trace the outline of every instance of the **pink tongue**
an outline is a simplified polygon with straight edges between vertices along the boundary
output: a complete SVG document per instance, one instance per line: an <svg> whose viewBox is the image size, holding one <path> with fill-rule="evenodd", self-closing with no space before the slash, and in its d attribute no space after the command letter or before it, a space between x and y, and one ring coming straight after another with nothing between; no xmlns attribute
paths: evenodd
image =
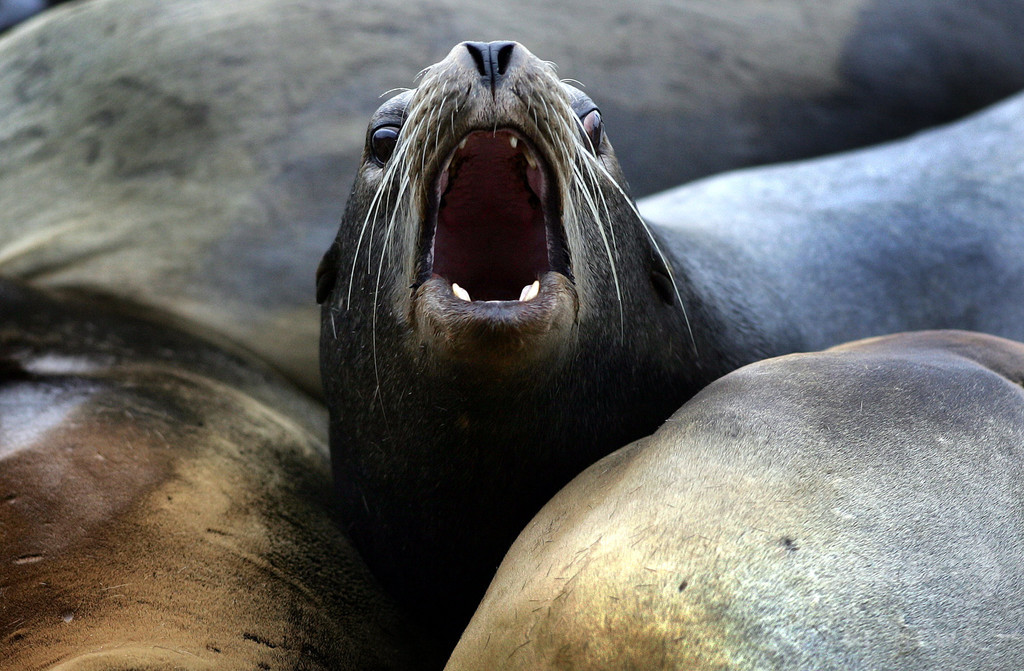
<svg viewBox="0 0 1024 671"><path fill-rule="evenodd" d="M525 155L509 146L508 133L477 132L471 135L464 149L454 158L439 208L434 243L433 272L465 288L474 300L517 300L523 287L530 284L549 268L544 217L537 193L543 187L540 171L527 169Z"/></svg>

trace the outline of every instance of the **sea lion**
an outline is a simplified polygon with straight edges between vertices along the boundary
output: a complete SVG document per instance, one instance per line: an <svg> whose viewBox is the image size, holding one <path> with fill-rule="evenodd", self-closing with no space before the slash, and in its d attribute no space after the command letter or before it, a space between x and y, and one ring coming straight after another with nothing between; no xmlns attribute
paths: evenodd
<svg viewBox="0 0 1024 671"><path fill-rule="evenodd" d="M51 287L88 287L127 298L243 344L311 392L319 387L317 310L309 298L309 272L332 239L363 149L364 121L379 105L381 92L407 84L422 66L439 59L457 40L517 38L583 81L612 127L634 194L645 194L726 169L829 152L891 138L974 110L1024 87L1024 18L1021 0L903 0L898 3L852 0L811 3L800 0L635 1L626 6L577 0L524 0L513 7L484 0L432 0L426 3L377 0L371 6L355 0L92 0L60 6L20 26L0 40L0 272Z"/></svg>
<svg viewBox="0 0 1024 671"><path fill-rule="evenodd" d="M149 669L419 669L435 652L400 618L338 528L332 505L322 409L245 353L224 349L112 309L109 299L98 303L80 295L53 296L0 280L0 551L0 637L4 669L71 671Z"/></svg>
<svg viewBox="0 0 1024 671"><path fill-rule="evenodd" d="M797 336L798 349L812 350L871 335L932 328L960 328L1024 340L1024 305L1016 298L1024 283L1024 138L1024 95L1019 95L963 121L882 146L796 164L748 170L710 179L642 200L638 207L662 238L682 281L723 315L718 321L729 331L717 337L735 351L753 331L772 343ZM782 353L776 346L763 354Z"/></svg>
<svg viewBox="0 0 1024 671"><path fill-rule="evenodd" d="M1015 669L1024 657L1024 421L1024 344L964 332L927 332L862 341L817 353L786 356L749 365L713 383L680 409L658 431L597 462L562 490L534 519L515 542L446 669L683 669L896 671Z"/></svg>
<svg viewBox="0 0 1024 671"><path fill-rule="evenodd" d="M805 224L794 227L789 209L762 210L729 226L730 210L672 209L687 225L649 226L636 214L594 101L555 76L552 69L515 42L459 44L444 61L426 70L418 87L386 102L369 122L365 155L338 236L317 272L322 304L321 363L331 422L332 463L356 544L387 588L408 607L443 626L466 616L511 540L532 514L568 479L605 454L651 431L705 384L738 367L762 358L910 328L960 326L1024 338L1024 245L1022 145L1024 96L969 121L895 146L800 167L776 169L773 195L805 205L816 195L832 209L808 207ZM892 188L890 203L868 201L876 175L897 171L919 190ZM743 175L728 181L742 194Z"/></svg>
<svg viewBox="0 0 1024 671"><path fill-rule="evenodd" d="M332 462L355 544L388 590L420 617L457 636L515 534L550 494L599 455L580 445L622 444L666 417L680 394L664 392L684 379L689 343L675 344L666 334L686 327L671 290L660 296L649 275L670 276L624 191L611 185L623 183L595 105L583 92L559 81L552 68L515 42L459 44L445 60L427 70L418 88L387 101L370 121L365 156L337 238L323 260L318 275L318 297L323 303L321 363L330 416ZM646 407L630 403L637 387L660 387L665 398ZM617 376L613 386L601 370Z"/></svg>

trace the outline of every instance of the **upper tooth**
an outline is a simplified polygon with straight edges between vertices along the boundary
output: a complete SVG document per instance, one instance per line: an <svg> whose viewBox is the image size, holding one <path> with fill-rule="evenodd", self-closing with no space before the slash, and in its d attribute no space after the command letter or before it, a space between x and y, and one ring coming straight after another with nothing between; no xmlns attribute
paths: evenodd
<svg viewBox="0 0 1024 671"><path fill-rule="evenodd" d="M463 138L460 143L459 145L459 149L464 149L467 143L468 138Z"/></svg>
<svg viewBox="0 0 1024 671"><path fill-rule="evenodd" d="M452 289L453 293L459 298L470 303L471 299L469 293L465 289L461 287L456 283L452 283Z"/></svg>
<svg viewBox="0 0 1024 671"><path fill-rule="evenodd" d="M530 285L524 287L519 298L520 301L529 301L536 297L539 293L539 287L540 289L539 281L536 281Z"/></svg>
<svg viewBox="0 0 1024 671"><path fill-rule="evenodd" d="M514 136L509 135L509 142L512 148L514 149L516 148L518 143L518 139Z"/></svg>
<svg viewBox="0 0 1024 671"><path fill-rule="evenodd" d="M524 153L527 161L530 168L536 168L537 164L536 160L530 151L526 150Z"/></svg>

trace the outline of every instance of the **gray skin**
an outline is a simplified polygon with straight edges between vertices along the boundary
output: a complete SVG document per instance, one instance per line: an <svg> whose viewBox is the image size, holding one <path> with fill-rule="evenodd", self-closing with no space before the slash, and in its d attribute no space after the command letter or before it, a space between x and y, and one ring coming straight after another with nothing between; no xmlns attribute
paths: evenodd
<svg viewBox="0 0 1024 671"><path fill-rule="evenodd" d="M1019 667L1024 649L1024 345L980 334L941 331L904 334L857 342L822 352L784 356L747 366L716 381L681 408L657 432L610 455L583 472L546 505L514 543L446 669L542 670L643 669L818 671L1000 671Z"/></svg>
<svg viewBox="0 0 1024 671"><path fill-rule="evenodd" d="M555 272L542 275L538 304L463 302L454 297L448 278L424 280L423 245L433 231L428 195L443 158L472 128L514 126L530 118L502 87L548 96L551 88L521 84L540 68L525 54L491 94L462 45L438 66L467 97L449 121L450 103L432 107L445 122L431 129L430 150L419 162L404 206L366 218L383 170L368 150L336 242L324 258L319 276L323 306L321 365L331 419L332 462L354 541L382 582L407 608L451 635L472 607L511 540L536 510L567 480L601 457L654 429L699 389L727 372L758 359L896 331L929 327L979 329L1024 340L1024 219L1023 96L971 119L891 146L812 163L743 173L684 188L671 196L642 203L673 272L677 295L649 235L612 179L622 177L606 136L594 161L606 170L591 198L607 204L621 301L597 224L584 207L576 208L576 225L564 224L572 277ZM416 91L385 104L371 120L367 139L379 125L400 124ZM553 85L573 100L580 116L593 104L568 85ZM553 167L560 185L573 181L560 166ZM385 202L400 200L393 188Z"/></svg>
<svg viewBox="0 0 1024 671"><path fill-rule="evenodd" d="M743 351L762 343L763 354L780 353L780 343L790 343L793 349L818 349L855 338L924 328L961 328L1024 340L1024 304L1019 299L1024 282L1024 108L1024 96L1018 95L969 119L884 146L796 164L745 171L696 183L640 201L640 210L659 231L685 284L719 311L717 340L725 351Z"/></svg>
<svg viewBox="0 0 1024 671"><path fill-rule="evenodd" d="M815 155L884 140L969 112L1024 87L1024 3L1019 0L830 0L703 0L608 2L525 0L514 5L486 0L375 1L337 0L89 0L49 11L0 38L0 272L50 286L96 288L158 309L247 346L309 391L319 388L316 309L310 298L310 270L332 239L362 152L365 120L380 105L382 92L411 83L417 71L462 39L519 39L585 84L613 129L633 192L642 195L729 168Z"/></svg>
<svg viewBox="0 0 1024 671"><path fill-rule="evenodd" d="M4 669L90 671L249 669L342 670L427 668L435 652L399 616L339 529L334 515L322 408L244 353L220 348L81 295L52 296L0 280L0 528L0 637Z"/></svg>

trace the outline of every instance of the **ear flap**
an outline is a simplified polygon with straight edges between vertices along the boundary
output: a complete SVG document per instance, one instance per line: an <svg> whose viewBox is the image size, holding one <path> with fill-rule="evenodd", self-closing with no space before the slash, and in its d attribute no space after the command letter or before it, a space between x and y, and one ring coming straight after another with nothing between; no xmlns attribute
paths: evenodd
<svg viewBox="0 0 1024 671"><path fill-rule="evenodd" d="M651 248L651 261L650 280L657 294L666 305L670 306L674 305L676 297L676 291L671 272L661 255L655 250Z"/></svg>
<svg viewBox="0 0 1024 671"><path fill-rule="evenodd" d="M333 290L336 281L338 269L337 264L340 250L337 242L334 242L323 256L318 266L316 273L316 300L318 304L322 304Z"/></svg>

